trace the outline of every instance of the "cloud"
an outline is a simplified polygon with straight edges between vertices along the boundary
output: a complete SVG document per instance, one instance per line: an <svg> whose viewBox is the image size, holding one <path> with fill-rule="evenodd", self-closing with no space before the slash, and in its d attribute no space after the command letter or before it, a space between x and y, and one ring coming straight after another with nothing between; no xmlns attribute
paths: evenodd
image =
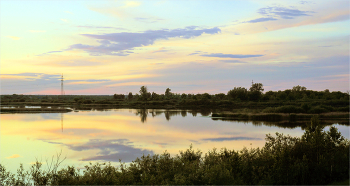
<svg viewBox="0 0 350 186"><path fill-rule="evenodd" d="M101 45L96 46L81 44L75 44L70 46L67 50L72 50L77 49L82 50L87 52L93 56L107 55L122 56L127 56L133 52L127 50L132 50L136 47L140 47L144 46L153 45L156 40L166 40L170 38L174 38L179 37L184 39L188 39L192 38L197 37L205 33L208 34L216 34L222 31L216 27L208 29L195 29L197 28L192 26L181 29L176 29L170 30L166 29L160 30L149 30L144 32L138 33L127 32L115 33L104 34L100 35L92 34L80 34L90 38L96 39Z"/></svg>
<svg viewBox="0 0 350 186"><path fill-rule="evenodd" d="M163 47L159 48L159 49L152 52L153 53L163 52L167 52L170 50L166 50L165 47Z"/></svg>
<svg viewBox="0 0 350 186"><path fill-rule="evenodd" d="M64 11L64 12L70 14L74 14L72 12L68 11Z"/></svg>
<svg viewBox="0 0 350 186"><path fill-rule="evenodd" d="M218 60L219 62L230 63L248 63L243 61L238 60Z"/></svg>
<svg viewBox="0 0 350 186"><path fill-rule="evenodd" d="M164 21L166 19L154 18L140 17L136 17L133 19L140 22L149 23L155 23L160 21Z"/></svg>
<svg viewBox="0 0 350 186"><path fill-rule="evenodd" d="M299 3L304 5L305 4L316 4L310 1L300 1Z"/></svg>
<svg viewBox="0 0 350 186"><path fill-rule="evenodd" d="M248 21L245 22L248 23L255 23L268 21L279 20L271 17L265 17L263 18L259 18Z"/></svg>
<svg viewBox="0 0 350 186"><path fill-rule="evenodd" d="M21 157L21 156L17 154L13 154L13 155L5 158L10 159Z"/></svg>
<svg viewBox="0 0 350 186"><path fill-rule="evenodd" d="M211 141L230 141L245 140L262 140L261 138L257 138L245 137L224 137L220 138L205 138L200 140Z"/></svg>
<svg viewBox="0 0 350 186"><path fill-rule="evenodd" d="M112 27L98 26L89 26L91 25L83 26L80 25L76 27L80 28L84 28L97 29L114 29L123 30L127 30L124 28L116 27Z"/></svg>
<svg viewBox="0 0 350 186"><path fill-rule="evenodd" d="M51 51L41 54L35 56L43 56L48 55L54 53L59 53L64 51Z"/></svg>
<svg viewBox="0 0 350 186"><path fill-rule="evenodd" d="M199 56L209 57L213 57L226 58L244 58L259 57L264 56L259 54L257 55L251 55L247 54L249 55L235 54L227 54L217 53L214 53L210 54L203 54Z"/></svg>
<svg viewBox="0 0 350 186"><path fill-rule="evenodd" d="M67 145L71 150L80 151L96 149L101 150L97 154L86 158L83 158L80 160L85 161L101 160L108 161L112 161L116 162L120 159L125 162L130 162L134 160L144 154L147 155L149 154L152 155L154 154L153 151L144 149L136 148L132 145L132 142L131 142L126 139L116 139L110 140L94 139L90 139L87 143L79 145Z"/></svg>
<svg viewBox="0 0 350 186"><path fill-rule="evenodd" d="M62 66L68 67L79 66L94 66L103 65L103 63L102 62L98 62L86 60L70 60L68 61L63 61L57 62L53 65ZM54 64L50 64L48 65L52 65Z"/></svg>
<svg viewBox="0 0 350 186"><path fill-rule="evenodd" d="M41 73L20 73L18 74L1 74L1 78L3 78L3 76L13 77L13 79L19 79L16 77L22 77L26 79L27 80L45 79L52 78L58 78L61 76L59 75L52 75Z"/></svg>
<svg viewBox="0 0 350 186"><path fill-rule="evenodd" d="M189 56L192 55L201 54L199 52L196 52L188 54Z"/></svg>
<svg viewBox="0 0 350 186"><path fill-rule="evenodd" d="M195 51L192 53L188 54L188 56L199 54L207 54L208 52L199 51Z"/></svg>
<svg viewBox="0 0 350 186"><path fill-rule="evenodd" d="M67 19L61 19L61 21L65 22L69 22L68 21Z"/></svg>
<svg viewBox="0 0 350 186"><path fill-rule="evenodd" d="M19 40L20 38L21 37L11 36L5 36L14 40Z"/></svg>
<svg viewBox="0 0 350 186"><path fill-rule="evenodd" d="M283 19L294 19L295 17L306 16L311 16L310 13L316 13L312 11L302 11L297 9L289 8L278 6L271 6L273 7L260 8L258 11L258 13L265 16L274 17L279 17Z"/></svg>
<svg viewBox="0 0 350 186"><path fill-rule="evenodd" d="M66 80L67 83L65 84L70 85L85 84L98 84L106 82L107 82L111 81L107 79L103 80L85 80L81 81L77 80Z"/></svg>

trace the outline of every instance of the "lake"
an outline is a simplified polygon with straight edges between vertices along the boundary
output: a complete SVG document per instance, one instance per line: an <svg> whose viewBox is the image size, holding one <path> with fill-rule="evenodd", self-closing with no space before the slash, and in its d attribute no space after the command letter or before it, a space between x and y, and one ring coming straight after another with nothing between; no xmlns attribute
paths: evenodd
<svg viewBox="0 0 350 186"><path fill-rule="evenodd" d="M90 162L102 162L109 161L118 165L119 159L123 162L129 162L145 154L160 154L166 150L173 155L178 154L180 150L186 150L192 144L194 149L199 149L205 153L214 148L220 149L225 147L229 149L240 150L244 147L250 148L263 147L265 143L265 136L269 133L273 134L277 132L294 136L301 136L304 132L301 127L289 128L284 128L261 122L241 121L231 121L213 120L210 116L211 112L199 112L187 110L168 110L150 109L146 110L134 109L102 109L98 110L81 110L64 114L54 113L30 114L1 114L1 142L0 152L1 164L14 173L22 162L26 169L37 160L43 162L49 160L58 153L67 158L61 165L74 165L81 169ZM343 135L349 139L349 126L334 124Z"/></svg>

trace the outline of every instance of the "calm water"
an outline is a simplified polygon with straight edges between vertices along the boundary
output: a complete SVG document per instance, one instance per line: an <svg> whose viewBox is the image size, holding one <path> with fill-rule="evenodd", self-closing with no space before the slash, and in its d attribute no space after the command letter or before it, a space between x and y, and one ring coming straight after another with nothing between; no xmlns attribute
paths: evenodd
<svg viewBox="0 0 350 186"><path fill-rule="evenodd" d="M210 112L198 113L190 111L140 110L132 109L111 109L103 111L96 110L73 112L61 114L54 113L34 114L1 114L1 143L0 152L1 163L14 172L22 162L26 168L36 160L43 161L62 151L62 156L67 158L62 165L74 165L81 168L89 162L102 162L107 161L116 162L120 159L124 162L129 162L145 154L152 154L161 153L166 150L172 154L177 154L181 150L186 150L192 144L194 148L206 152L215 148L219 149L225 147L231 149L239 150L245 147L250 148L262 147L265 143L265 135L269 133L273 134L277 132L299 137L304 133L300 127L292 128L280 128L276 126L257 125L250 122L212 120L209 116ZM335 124L345 137L349 138L349 126Z"/></svg>

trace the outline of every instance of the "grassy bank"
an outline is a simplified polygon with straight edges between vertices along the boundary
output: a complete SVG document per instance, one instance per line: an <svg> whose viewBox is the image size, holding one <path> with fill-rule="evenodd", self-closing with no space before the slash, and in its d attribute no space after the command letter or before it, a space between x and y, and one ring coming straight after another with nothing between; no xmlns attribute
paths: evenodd
<svg viewBox="0 0 350 186"><path fill-rule="evenodd" d="M238 150L214 149L204 154L199 150L195 151L192 147L174 156L165 151L163 154L145 155L135 160L127 166L123 163L116 167L109 164L89 164L82 170L69 166L58 169L60 160L45 169L39 161L27 171L20 167L16 174L9 173L4 166L0 165L0 185L26 185L31 183L39 185L139 185L167 184L174 185L201 185L205 184L216 185L281 185L285 184L292 185L312 185L338 183L345 183L349 178L349 140L343 138L334 126L325 132L316 117L313 117L301 137L292 137L276 133L276 136L267 134L265 147Z"/></svg>

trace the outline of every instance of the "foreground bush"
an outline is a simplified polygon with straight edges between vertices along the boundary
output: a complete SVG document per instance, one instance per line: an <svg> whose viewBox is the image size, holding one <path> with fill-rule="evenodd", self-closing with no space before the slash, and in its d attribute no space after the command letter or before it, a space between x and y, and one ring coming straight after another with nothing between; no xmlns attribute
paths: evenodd
<svg viewBox="0 0 350 186"><path fill-rule="evenodd" d="M82 172L71 165L58 171L59 162L46 170L42 169L41 164L38 162L26 173L21 165L16 175L9 172L0 164L0 185L96 185L141 184L145 185L158 184L196 184L216 184L220 185L231 184L269 184L327 184L345 180L349 178L349 140L343 138L335 127L331 127L329 131L323 131L317 118L312 118L302 137L292 137L277 133L275 137L269 134L266 137L266 143L263 148L249 149L245 148L239 151L224 149L219 150L214 149L204 154L200 151L194 151L192 147L184 151L173 157L167 152L160 154L143 156L135 160L127 167L123 162L116 168L109 163L99 164L90 164L86 166Z"/></svg>

